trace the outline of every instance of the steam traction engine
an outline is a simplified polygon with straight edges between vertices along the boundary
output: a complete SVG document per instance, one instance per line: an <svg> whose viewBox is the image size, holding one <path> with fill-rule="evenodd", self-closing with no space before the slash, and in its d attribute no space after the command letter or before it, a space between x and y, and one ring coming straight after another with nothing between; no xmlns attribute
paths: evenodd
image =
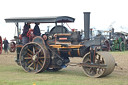
<svg viewBox="0 0 128 85"><path fill-rule="evenodd" d="M107 52L97 52L96 47L100 45L100 42L97 40L90 40L89 38L90 12L84 12L84 38L82 38L82 32L78 31L70 31L63 25L63 23L67 23L70 22L74 22L75 19L71 17L65 16L53 17L49 17L29 18L9 18L4 20L7 22L12 22L16 23L17 29L19 28L18 25L19 22L29 22L33 23L37 22L42 23L55 23L55 25L49 32L49 28L48 31L46 33L41 36L34 37L32 41L28 43L23 46L19 39L17 37L17 55L16 62L23 67L23 69L27 72L32 72L36 73L41 72L47 70L53 71L57 71L67 66L70 61L69 57L79 57L83 58L83 62L77 64L77 65L82 66L84 71L87 76L94 77L100 77L108 75L113 72L115 66L115 62L113 57ZM58 23L62 23L62 24L60 25L58 25Z"/></svg>

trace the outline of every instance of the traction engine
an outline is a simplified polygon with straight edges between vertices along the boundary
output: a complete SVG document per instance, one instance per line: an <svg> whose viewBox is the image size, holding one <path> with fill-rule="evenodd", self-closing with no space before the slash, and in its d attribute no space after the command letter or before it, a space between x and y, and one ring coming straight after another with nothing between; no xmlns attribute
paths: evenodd
<svg viewBox="0 0 128 85"><path fill-rule="evenodd" d="M13 18L5 19L6 22L13 22L17 23L17 29L18 27L18 23L21 22L29 22L33 23L37 22L42 23L55 23L55 25L51 30L46 32L41 36L37 36L32 39L32 42L30 42L24 45L24 46L19 42L21 41L17 40L17 57L16 61L19 65L23 67L23 69L27 72L32 72L36 73L41 72L46 70L49 71L58 71L68 66L69 63L70 65L70 57L79 57L83 58L83 62L78 63L75 65L78 65L82 67L86 75L92 77L102 77L108 75L113 72L115 65L115 61L113 57L107 52L103 52L97 51L97 46L101 45L100 44L100 41L96 40L91 40L89 39L90 19L90 12L84 12L84 38L82 38L83 34L82 32L78 31L69 31L63 24L64 23L70 22L74 22L75 19L71 17L65 16L54 17L32 18ZM58 25L58 23L63 23L61 24L63 25Z"/></svg>

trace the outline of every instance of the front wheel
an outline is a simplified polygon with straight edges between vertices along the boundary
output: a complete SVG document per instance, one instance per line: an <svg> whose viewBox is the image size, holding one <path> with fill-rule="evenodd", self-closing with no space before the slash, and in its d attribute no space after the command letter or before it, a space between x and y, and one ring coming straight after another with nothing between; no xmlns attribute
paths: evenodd
<svg viewBox="0 0 128 85"><path fill-rule="evenodd" d="M93 66L94 65L99 65L99 68L98 66L96 67L82 66L84 71L87 76L92 77L101 77L106 76L113 72L113 71L115 67L115 61L113 57L107 52L99 52L95 54L95 58ZM88 64L92 65L90 64L92 64L90 58L90 52L88 53L84 56L83 63ZM100 67L101 65L103 66L103 65L107 67L104 68Z"/></svg>

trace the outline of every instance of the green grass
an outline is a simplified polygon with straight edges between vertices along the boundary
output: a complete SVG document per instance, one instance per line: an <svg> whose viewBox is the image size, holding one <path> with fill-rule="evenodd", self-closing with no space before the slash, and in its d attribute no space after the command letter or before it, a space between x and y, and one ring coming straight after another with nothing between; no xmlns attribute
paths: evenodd
<svg viewBox="0 0 128 85"><path fill-rule="evenodd" d="M21 67L17 66L1 66L0 64L0 85L33 85L33 83L36 83L36 85L128 85L128 77L126 76L116 75L116 73L112 73L111 75L101 78L92 78L85 76L83 72L81 70L80 72L76 70L63 69L63 70L56 72L46 72L35 74L27 73L23 71Z"/></svg>
<svg viewBox="0 0 128 85"><path fill-rule="evenodd" d="M113 56L116 55L120 56L118 57L124 56L128 56L128 51L112 51L114 52L110 52ZM128 59L128 58L127 57L127 59Z"/></svg>
<svg viewBox="0 0 128 85"><path fill-rule="evenodd" d="M36 74L30 73L25 72L20 66L12 64L13 65L9 64L11 65L6 65L2 64L1 66L0 64L0 85L33 85L33 83L36 83L36 85L128 85L128 75L123 75L122 76L121 71L119 72L114 71L113 73L105 77L101 78L92 78L85 76L84 72L82 71L81 67L68 67L61 70L57 72L47 72L47 71L40 73ZM127 54L128 56L128 51L124 51L126 52L111 52L111 54L118 54L116 55L121 54ZM128 72L126 73L127 74Z"/></svg>
<svg viewBox="0 0 128 85"><path fill-rule="evenodd" d="M123 53L124 55L124 53L128 54L128 51L110 51L110 53L114 53L118 54Z"/></svg>

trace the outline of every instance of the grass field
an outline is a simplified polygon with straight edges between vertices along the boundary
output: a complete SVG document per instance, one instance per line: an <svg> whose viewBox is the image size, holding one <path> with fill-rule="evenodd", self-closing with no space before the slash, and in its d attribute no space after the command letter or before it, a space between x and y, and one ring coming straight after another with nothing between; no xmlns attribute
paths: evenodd
<svg viewBox="0 0 128 85"><path fill-rule="evenodd" d="M36 74L27 73L21 68L23 67L18 66L14 61L14 56L17 54L13 53L5 54L4 53L0 55L0 85L34 85L34 82L37 85L128 85L128 51L124 51L126 52L112 52L110 53L114 56L115 60L118 65L115 69L113 73L105 77L101 78L92 78L85 76L85 75L82 68L77 66L70 66L61 70L57 72L44 72ZM75 62L79 62L83 59L77 58L72 58L71 61Z"/></svg>

